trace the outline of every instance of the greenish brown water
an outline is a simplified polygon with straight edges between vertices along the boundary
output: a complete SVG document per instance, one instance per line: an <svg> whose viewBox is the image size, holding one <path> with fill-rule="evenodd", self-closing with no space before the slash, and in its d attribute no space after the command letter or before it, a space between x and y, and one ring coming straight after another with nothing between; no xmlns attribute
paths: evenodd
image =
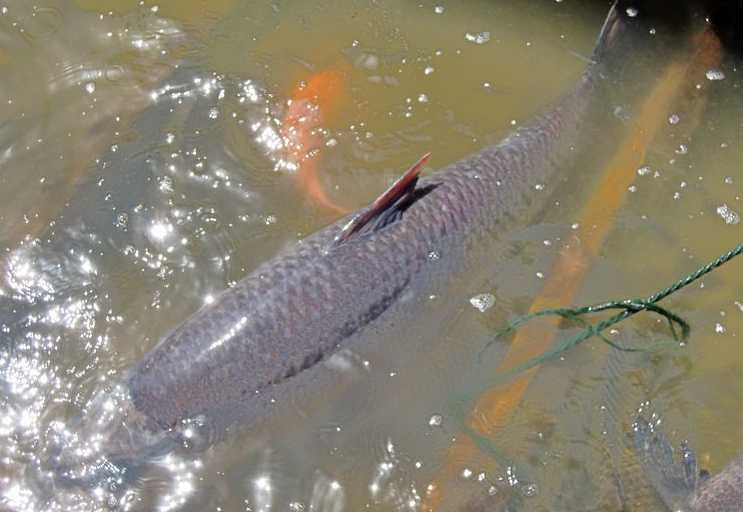
<svg viewBox="0 0 743 512"><path fill-rule="evenodd" d="M95 392L105 388L201 304L289 244L335 220L335 214L315 204L284 161L280 138L282 120L296 83L326 69L341 69L345 77L336 111L324 121L317 158L321 182L333 200L352 210L368 203L419 156L432 150L430 167L439 168L499 139L568 89L582 71L605 13L576 2L396 2L128 1L0 1L0 245L3 275L0 284L0 510L93 510L108 507L135 510L416 510L453 437L461 436L462 401L484 385L506 346L502 342L480 363L476 354L492 331L528 309L574 223L598 168L575 168L554 197L546 198L539 221L518 223L501 238L506 258L462 286L452 297L493 294L496 305L481 313L465 300L436 298L428 316L388 343L389 351L365 362L366 355L344 354L343 385L334 396L296 405L256 431L240 432L210 451L190 457L172 455L113 495L102 490L51 488L43 477L46 446L55 431L76 434L70 423ZM732 57L723 64L724 80L697 79L709 94L707 112L691 140L680 138L686 118L667 124L647 157L650 172L638 174L600 259L590 271L580 302L648 295L740 242L741 225L719 207L741 213L741 106L736 62ZM522 495L521 510L619 510L607 498L616 482L592 468L605 466L606 446L622 441L605 435L600 413L610 375L592 365L592 346L584 346L545 369L496 446L512 466L480 477L478 465L461 464L472 476L450 484L463 501L492 487ZM669 302L694 328L690 346L630 359L621 369L635 397L636 368L644 369L644 391L656 403L673 435L691 440L703 465L715 473L742 448L739 332L743 326L743 291L739 261L735 261ZM666 334L653 318L638 318L619 330L624 339L635 343ZM605 145L599 132L585 147ZM627 400L624 422L637 404ZM442 327L434 320L444 313L450 321ZM428 425L440 413L442 427Z"/></svg>

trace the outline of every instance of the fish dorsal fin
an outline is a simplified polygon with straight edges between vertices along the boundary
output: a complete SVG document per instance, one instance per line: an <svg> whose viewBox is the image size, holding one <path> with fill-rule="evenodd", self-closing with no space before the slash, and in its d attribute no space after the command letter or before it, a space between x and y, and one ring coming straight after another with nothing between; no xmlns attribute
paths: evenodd
<svg viewBox="0 0 743 512"><path fill-rule="evenodd" d="M430 156L430 153L426 153L412 166L391 186L382 194L368 207L351 219L342 229L334 241L336 245L342 243L374 221L381 218L404 199L410 196L415 189L421 171L424 165Z"/></svg>

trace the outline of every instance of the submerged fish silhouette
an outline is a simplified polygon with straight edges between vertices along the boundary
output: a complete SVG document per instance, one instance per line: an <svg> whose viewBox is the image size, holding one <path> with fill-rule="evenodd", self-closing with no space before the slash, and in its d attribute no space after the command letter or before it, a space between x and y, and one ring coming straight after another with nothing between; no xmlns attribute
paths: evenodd
<svg viewBox="0 0 743 512"><path fill-rule="evenodd" d="M676 452L661 427L661 422L657 414L648 414L644 406L633 426L635 447L641 463L653 486L669 509L674 512L743 512L743 454L739 454L718 474L711 476L705 471L700 469L695 454L684 441Z"/></svg>

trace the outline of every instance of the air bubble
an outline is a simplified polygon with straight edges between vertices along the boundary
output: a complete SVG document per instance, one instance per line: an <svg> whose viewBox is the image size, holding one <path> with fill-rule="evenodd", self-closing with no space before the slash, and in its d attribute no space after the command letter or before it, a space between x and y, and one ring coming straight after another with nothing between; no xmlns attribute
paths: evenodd
<svg viewBox="0 0 743 512"><path fill-rule="evenodd" d="M492 294L486 293L485 293L472 296L469 301L473 307L481 312L485 312L485 311L493 306L495 302L495 298Z"/></svg>
<svg viewBox="0 0 743 512"><path fill-rule="evenodd" d="M480 45L487 43L490 39L490 32L486 31L476 33L471 33L469 32L465 33L465 39L470 42Z"/></svg>
<svg viewBox="0 0 743 512"><path fill-rule="evenodd" d="M707 79L711 81L719 81L725 79L725 75L723 71L719 69L710 69L705 74Z"/></svg>
<svg viewBox="0 0 743 512"><path fill-rule="evenodd" d="M732 225L740 223L740 218L739 214L730 208L727 204L723 204L716 209L717 214L724 220L726 224Z"/></svg>
<svg viewBox="0 0 743 512"><path fill-rule="evenodd" d="M520 489L522 496L527 497L533 497L537 495L538 493L538 489L536 484L529 484L522 486Z"/></svg>

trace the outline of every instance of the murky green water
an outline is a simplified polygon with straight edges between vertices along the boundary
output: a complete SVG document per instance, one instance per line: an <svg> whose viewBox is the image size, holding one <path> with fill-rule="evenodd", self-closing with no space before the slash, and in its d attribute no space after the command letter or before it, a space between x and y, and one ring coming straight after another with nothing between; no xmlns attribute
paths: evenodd
<svg viewBox="0 0 743 512"><path fill-rule="evenodd" d="M417 510L461 425L461 407L485 384L507 345L501 342L480 362L476 356L492 331L528 309L571 231L599 168L576 167L554 197L534 192L543 209L538 221L517 220L501 238L495 262L447 295L433 299L428 314L384 343L382 353L342 354L338 392L286 405L277 417L198 455L172 454L118 489L54 487L47 461L53 437L75 446L74 423L94 393L107 388L162 337L206 301L288 245L335 220L337 214L315 203L289 164L281 139L283 120L296 84L328 69L344 76L334 112L322 120L314 154L321 182L331 200L350 210L367 204L418 157L432 150L431 168L443 166L499 139L570 87L582 71L605 13L575 2L248 2L243 0L143 2L121 1L0 1L0 243L3 276L0 285L0 504L2 510L93 510L109 507L134 510ZM607 374L595 347L586 345L546 368L533 384L523 405L494 445L511 466L463 461L464 477L449 486L459 504L492 488L521 496L520 510L617 510L615 474L601 469L624 434L609 435L601 413L612 378L628 382L621 421L628 423L639 400L652 398L676 439L689 438L704 466L715 473L741 448L743 386L737 378L743 359L737 336L743 327L743 293L738 260L668 302L693 324L690 346L623 359L619 376ZM736 60L729 58L722 67L723 81L697 77L710 98L702 121L691 137L680 138L686 118L667 123L648 154L649 172L639 173L599 261L590 269L579 302L648 295L740 242L741 104ZM666 335L654 318L638 318L619 330L623 340L640 343ZM481 313L465 298L492 293L496 305ZM637 497L638 509L663 508L641 489ZM606 147L600 132L585 147ZM442 426L429 425L441 414Z"/></svg>

